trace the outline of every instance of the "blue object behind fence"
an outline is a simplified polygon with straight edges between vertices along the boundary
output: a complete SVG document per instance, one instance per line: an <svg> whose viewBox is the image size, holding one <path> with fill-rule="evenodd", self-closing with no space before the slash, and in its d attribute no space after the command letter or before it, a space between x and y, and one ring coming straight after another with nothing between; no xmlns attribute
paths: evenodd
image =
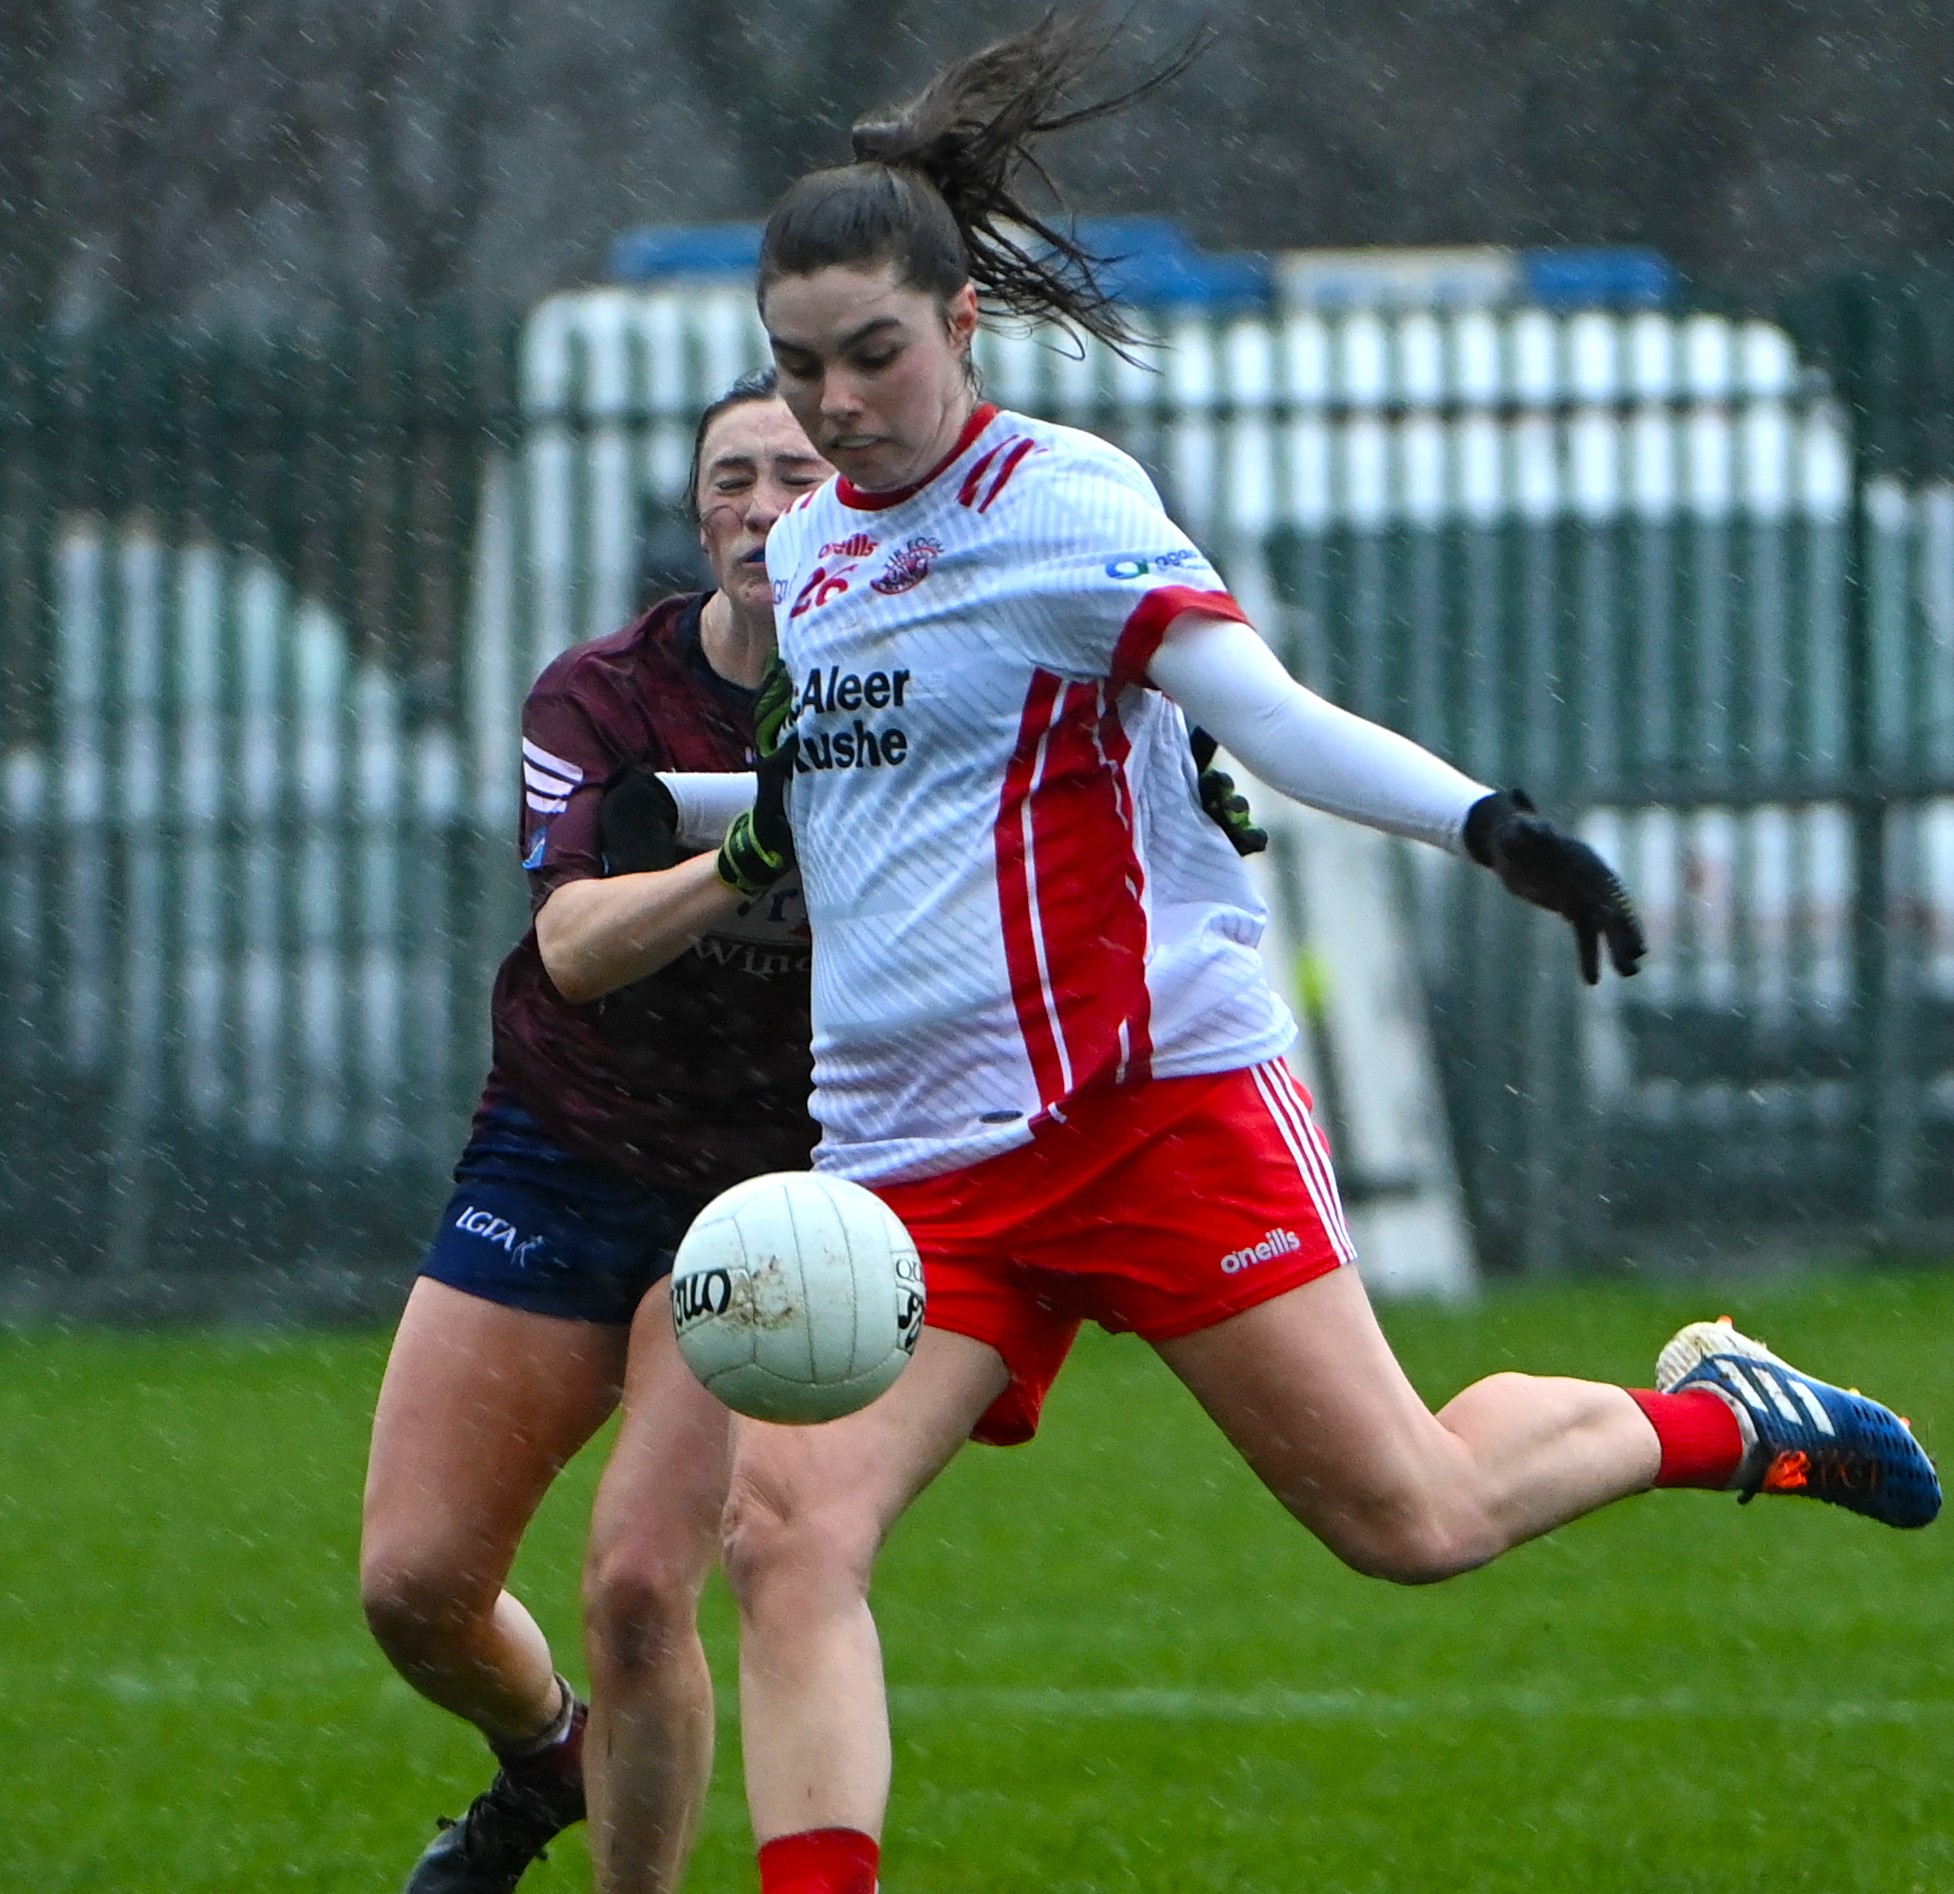
<svg viewBox="0 0 1954 1894"><path fill-rule="evenodd" d="M1588 308L1625 309L1667 309L1680 301L1683 284L1680 273L1669 260L1653 249L1621 247L1617 248L1557 248L1522 252L1521 271L1525 299L1548 310L1565 311Z"/></svg>
<svg viewBox="0 0 1954 1894"><path fill-rule="evenodd" d="M1165 217L1131 216L1080 220L1078 236L1088 251L1111 259L1102 279L1118 301L1144 307L1198 307L1219 312L1258 311L1269 307L1274 289L1270 259L1257 253L1209 253L1194 245L1175 221ZM703 278L752 280L758 261L762 226L751 222L694 226L648 226L620 235L611 248L611 275L619 283L644 283Z"/></svg>
<svg viewBox="0 0 1954 1894"><path fill-rule="evenodd" d="M613 243L610 257L612 279L624 283L652 282L687 277L753 278L758 266L761 225L741 222L688 226L646 226L620 235Z"/></svg>

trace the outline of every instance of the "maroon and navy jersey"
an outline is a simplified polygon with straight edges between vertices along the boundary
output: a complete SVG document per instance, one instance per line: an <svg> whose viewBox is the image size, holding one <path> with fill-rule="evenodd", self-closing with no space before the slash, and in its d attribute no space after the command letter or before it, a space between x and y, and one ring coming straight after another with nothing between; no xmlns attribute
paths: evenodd
<svg viewBox="0 0 1954 1894"><path fill-rule="evenodd" d="M660 971L587 1005L567 1002L548 978L532 927L499 969L492 1003L494 1056L485 1102L512 1096L567 1146L650 1188L703 1198L762 1171L806 1168L815 1135L808 1113L810 944L798 885L791 881L757 901ZM597 811L606 785L637 764L670 771L735 771L752 767L752 693L717 676L699 642L703 594L667 599L625 630L562 653L541 674L524 705L521 851L534 913L557 887L603 873Z"/></svg>

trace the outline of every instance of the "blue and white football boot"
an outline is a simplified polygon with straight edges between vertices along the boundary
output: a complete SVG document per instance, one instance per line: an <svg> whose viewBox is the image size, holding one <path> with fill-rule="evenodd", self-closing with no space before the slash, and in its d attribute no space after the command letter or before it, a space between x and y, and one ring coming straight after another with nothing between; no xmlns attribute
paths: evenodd
<svg viewBox="0 0 1954 1894"><path fill-rule="evenodd" d="M1833 1386L1793 1369L1762 1344L1740 1333L1728 1319L1688 1324L1663 1347L1657 1362L1656 1388L1665 1394L1701 1388L1719 1395L1736 1415L1748 1449L1733 1485L1746 1503L1760 1493L1800 1495L1828 1501L1900 1529L1931 1524L1941 1509L1941 1490L1935 1467L1900 1415L1856 1391Z"/></svg>

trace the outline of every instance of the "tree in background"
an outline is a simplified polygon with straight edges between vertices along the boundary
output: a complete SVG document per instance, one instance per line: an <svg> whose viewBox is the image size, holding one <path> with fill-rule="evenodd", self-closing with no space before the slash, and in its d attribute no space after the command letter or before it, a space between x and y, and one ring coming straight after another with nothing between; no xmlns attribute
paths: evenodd
<svg viewBox="0 0 1954 1894"><path fill-rule="evenodd" d="M510 23L519 0L278 0L12 0L41 8L51 21L46 69L54 106L41 114L39 173L56 178L57 258L39 302L72 324L104 317L188 314L250 326L386 304L423 306L462 294L491 204L495 143L527 106L528 84L510 72Z"/></svg>
<svg viewBox="0 0 1954 1894"><path fill-rule="evenodd" d="M1954 239L1954 128L1944 98L1954 59L1954 15L1908 0L1424 0L1388 9L1351 10L1313 0L1284 10L1218 9L1225 41L1205 73L1223 136L1187 141L1155 168L1156 187L1214 206L1209 222L1235 243L1352 244L1380 242L1651 243L1671 253L1697 280L1771 300L1788 285L1860 261L1903 267Z"/></svg>
<svg viewBox="0 0 1954 1894"><path fill-rule="evenodd" d="M7 73L0 95L0 309L11 323L165 314L248 331L457 301L483 311L524 308L549 289L602 276L608 240L635 223L757 216L795 173L844 158L851 118L918 83L947 55L1033 18L1039 0L990 0L978 11L943 0L583 0L570 8L534 0L0 0ZM1905 265L1954 243L1954 123L1942 101L1954 57L1954 14L1911 0L1406 0L1395 8L1141 0L1110 71L1132 71L1176 46L1205 18L1217 41L1193 72L1129 117L1087 132L1058 154L1078 201L1097 211L1167 211L1217 248L1417 242L1654 243L1704 282L1769 301L1786 286L1849 263Z"/></svg>

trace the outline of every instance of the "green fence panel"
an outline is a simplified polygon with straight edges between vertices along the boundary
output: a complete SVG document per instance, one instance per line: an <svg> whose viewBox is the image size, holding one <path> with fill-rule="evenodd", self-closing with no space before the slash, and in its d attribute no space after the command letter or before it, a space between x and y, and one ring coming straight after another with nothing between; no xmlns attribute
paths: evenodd
<svg viewBox="0 0 1954 1894"><path fill-rule="evenodd" d="M88 1285L138 1306L307 1290L411 1254L480 1076L488 935L508 936L521 905L505 838L492 864L465 783L458 683L483 468L509 424L507 339L435 324L266 350L158 332L57 340L6 352L8 404L0 420L0 597L4 597L4 753L0 755L0 1069L7 1083L0 1165L15 1275L54 1287Z"/></svg>
<svg viewBox="0 0 1954 1894"><path fill-rule="evenodd" d="M1421 940L1459 1154L1484 1261L1540 1271L1629 1252L1668 1257L1768 1241L1922 1241L1954 1215L1954 390L1954 285L1848 282L1798 306L1791 323L1504 310L1169 322L1149 363L987 335L979 359L994 398L1107 434L1141 459L1298 675L1498 783L1521 782L1616 856L1644 906L1656 952L1638 981L1580 991L1562 932L1457 862L1406 852L1406 900ZM485 1061L485 983L522 919L513 849L516 714L534 672L567 643L615 629L685 546L677 509L697 406L763 357L746 295L599 291L552 299L514 335L438 319L263 348L159 332L21 339L0 352L0 1158L13 1276L145 1303L212 1285L330 1286L412 1258Z"/></svg>

